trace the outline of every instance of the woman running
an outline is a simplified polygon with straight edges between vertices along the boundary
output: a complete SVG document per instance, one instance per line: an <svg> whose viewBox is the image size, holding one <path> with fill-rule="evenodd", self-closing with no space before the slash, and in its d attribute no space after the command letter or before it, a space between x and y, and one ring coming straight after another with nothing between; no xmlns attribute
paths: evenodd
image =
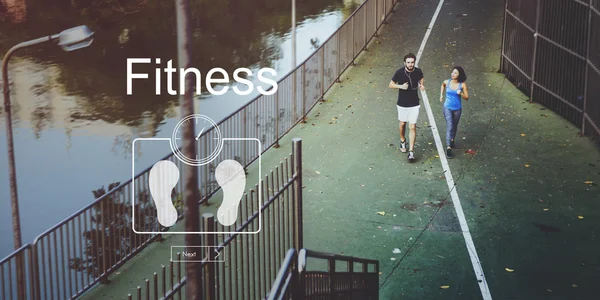
<svg viewBox="0 0 600 300"><path fill-rule="evenodd" d="M454 141L456 134L458 125L461 115L462 109L461 98L468 101L469 96L467 86L465 82L467 78L466 74L463 68L459 66L455 66L451 74L451 79L443 81L440 94L440 102L444 102L444 91L446 95L446 99L443 107L443 111L446 122L446 142L447 144L446 157L451 158L453 157L451 149L454 148Z"/></svg>

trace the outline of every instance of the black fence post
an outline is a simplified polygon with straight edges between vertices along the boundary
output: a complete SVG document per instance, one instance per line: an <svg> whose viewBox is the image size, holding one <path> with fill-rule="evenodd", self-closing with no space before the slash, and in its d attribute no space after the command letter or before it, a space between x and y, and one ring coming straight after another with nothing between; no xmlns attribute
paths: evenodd
<svg viewBox="0 0 600 300"><path fill-rule="evenodd" d="M216 234L204 234L204 251L198 251L204 254L201 256L208 260L204 266L203 279L202 283L204 284L203 291L205 291L206 300L212 300L216 299L215 290L216 290L215 277L215 264L216 238ZM206 213L202 215L203 229L204 232L215 232L215 224L214 215L210 213Z"/></svg>
<svg viewBox="0 0 600 300"><path fill-rule="evenodd" d="M530 92L529 90L530 97L529 102L533 102L534 92L535 78L536 64L536 60L538 41L538 30L539 26L540 10L540 0L536 0L536 14L535 31L533 36L534 38L534 46L533 53L532 66L530 84Z"/></svg>
<svg viewBox="0 0 600 300"><path fill-rule="evenodd" d="M275 141L274 148L278 148L280 147L279 143L280 137L279 129L280 125L279 100L279 92L276 92L274 96L275 98L274 104L275 108Z"/></svg>
<svg viewBox="0 0 600 300"><path fill-rule="evenodd" d="M296 178L294 181L295 203L295 210L296 214L295 221L295 249L303 249L303 231L302 188L302 140L299 138L293 138L293 149L294 171Z"/></svg>
<svg viewBox="0 0 600 300"><path fill-rule="evenodd" d="M592 0L589 0L588 13L587 38L586 53L585 57L586 61L584 83L584 93L582 111L582 120L581 135L584 136L585 134L586 117L587 111L588 85L590 80L589 78L590 58L590 46L592 31Z"/></svg>
<svg viewBox="0 0 600 300"><path fill-rule="evenodd" d="M504 16L502 30L501 51L500 60L499 73L503 73L505 71L504 68L504 62L505 48L506 30L507 15L508 5L508 0L505 0L504 11Z"/></svg>

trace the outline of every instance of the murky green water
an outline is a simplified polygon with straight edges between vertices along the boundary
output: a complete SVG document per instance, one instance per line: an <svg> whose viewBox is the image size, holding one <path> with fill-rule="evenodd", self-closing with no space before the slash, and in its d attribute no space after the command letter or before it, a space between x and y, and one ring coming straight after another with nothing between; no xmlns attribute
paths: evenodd
<svg viewBox="0 0 600 300"><path fill-rule="evenodd" d="M177 96L155 94L154 65L148 65L135 70L150 73L150 79L133 81L133 95L127 96L126 58L160 58L163 64L172 59L175 67L177 57L174 1L140 0L0 0L0 53L4 54L12 46L20 42L56 33L71 27L85 24L95 32L95 40L89 48L73 52L64 52L50 43L19 51L11 60L10 68L15 144L23 243L30 243L39 234L94 200L91 191L116 181L125 181L131 177L131 140L140 137L168 137L180 117ZM214 67L224 68L230 75L240 66L253 70L268 67L277 70L277 80L291 70L291 1L259 0L192 0L193 36L192 65L204 74ZM335 31L362 0L297 0L297 61L301 62ZM12 242L12 231L5 128L3 114L0 127L0 239ZM212 96L206 92L195 101L197 112L207 115L217 122L254 97L257 92L245 97L229 92L221 96ZM146 167L167 153L164 148L144 150L135 163ZM12 243L5 242L0 248L0 258L12 251Z"/></svg>

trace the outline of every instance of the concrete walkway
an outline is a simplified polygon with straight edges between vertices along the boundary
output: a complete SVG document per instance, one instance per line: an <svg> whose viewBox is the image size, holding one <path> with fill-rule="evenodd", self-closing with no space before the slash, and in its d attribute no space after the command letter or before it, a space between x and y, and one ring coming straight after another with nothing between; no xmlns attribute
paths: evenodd
<svg viewBox="0 0 600 300"><path fill-rule="evenodd" d="M600 243L597 236L600 224L600 151L586 138L578 136L578 129L549 110L533 103L499 73L501 36L504 0L465 1L451 0L444 3L418 65L424 71L426 89L439 135L444 139L445 123L438 98L442 80L449 78L453 64L463 65L467 73L471 98L464 106L454 158L448 161L462 209L474 243L474 249L467 248L447 183L426 111L422 105L417 131L416 162L408 164L406 155L398 150L399 139L395 103L397 92L386 87L395 70L400 68L404 54L417 52L439 1L401 2L370 47L325 98L309 115L306 124L300 124L281 140L282 148L269 150L263 157L263 170L269 170L291 152L291 138L303 138L305 248L315 250L380 260L380 299L481 299L484 283L493 299L594 299L600 268ZM184 245L180 236L168 236L165 242L151 246L113 276L111 284L95 289L85 296L91 299L121 299L168 262L170 245ZM485 283L477 281L470 254L477 253L480 263L477 273L485 273Z"/></svg>

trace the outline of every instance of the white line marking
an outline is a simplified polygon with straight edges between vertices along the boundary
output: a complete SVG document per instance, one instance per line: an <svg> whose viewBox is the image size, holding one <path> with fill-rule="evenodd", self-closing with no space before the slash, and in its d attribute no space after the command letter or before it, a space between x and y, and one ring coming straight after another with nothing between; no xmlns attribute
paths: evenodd
<svg viewBox="0 0 600 300"><path fill-rule="evenodd" d="M492 298L475 246L471 236L470 232L455 185L445 154L445 150L442 144L437 128L426 91L421 91L422 96L431 128L445 176L454 206L461 228L466 245L480 289L483 299L487 300ZM417 66L427 41L443 4L444 0L440 0L423 40L417 53L415 62L415 66Z"/></svg>

